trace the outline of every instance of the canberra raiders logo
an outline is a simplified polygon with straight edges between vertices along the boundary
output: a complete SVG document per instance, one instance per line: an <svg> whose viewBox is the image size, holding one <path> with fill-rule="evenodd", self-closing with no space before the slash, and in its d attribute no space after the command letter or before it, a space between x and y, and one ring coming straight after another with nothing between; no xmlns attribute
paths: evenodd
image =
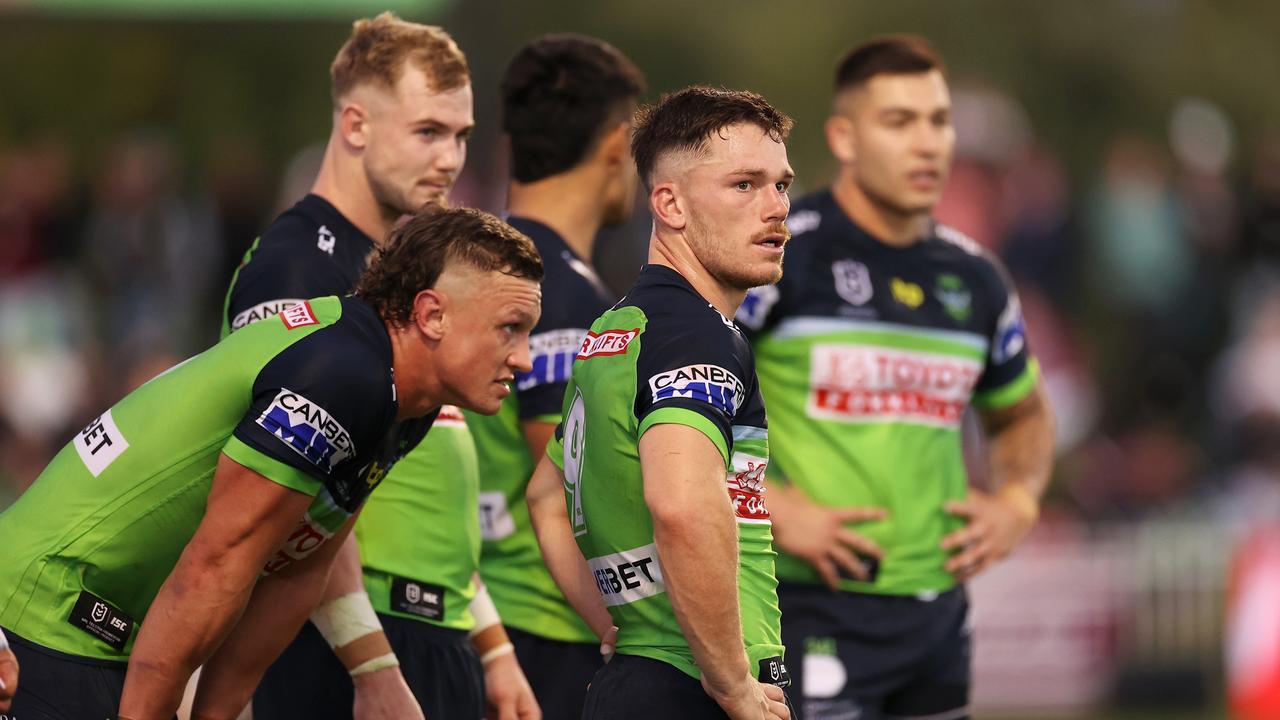
<svg viewBox="0 0 1280 720"><path fill-rule="evenodd" d="M942 274L937 279L934 294L949 315L959 323L966 323L971 316L972 310L971 303L972 299L971 294L964 282L959 276L952 274Z"/></svg>
<svg viewBox="0 0 1280 720"><path fill-rule="evenodd" d="M861 262L850 260L838 260L831 265L837 294L848 303L857 306L863 305L873 297L873 288L868 268Z"/></svg>

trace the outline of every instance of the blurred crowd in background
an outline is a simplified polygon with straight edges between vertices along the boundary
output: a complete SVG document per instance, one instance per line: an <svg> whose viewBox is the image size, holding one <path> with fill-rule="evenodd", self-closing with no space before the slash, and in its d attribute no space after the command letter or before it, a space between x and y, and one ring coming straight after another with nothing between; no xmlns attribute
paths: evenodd
<svg viewBox="0 0 1280 720"><path fill-rule="evenodd" d="M890 9L821 2L810 18L843 13L847 23L814 24L792 16L781 29L763 29L779 8L748 2L734 12L684 17L680 3L622 3L614 11L559 2L524 6L485 0L473 3L389 3L408 18L441 23L455 35L472 64L479 127L453 201L500 212L505 190L505 161L496 123L496 76L519 44L539 31L572 30L599 35L618 45L647 71L654 93L696 82L755 88L797 118L791 157L799 176L793 198L830 180L821 135L833 62L845 48L877 32L908 29L929 35L950 65L959 149L938 216L1001 256L1013 275L1058 420L1058 462L1045 519L1094 527L1155 517L1195 517L1238 537L1257 522L1280 519L1280 116L1277 102L1241 103L1280 77L1280 52L1264 28L1280 14L1263 3L1234 16L1205 1L1119 0L1087 19L1041 5L1040 18L1018 17L995 3L905 3ZM216 341L224 291L241 256L272 217L307 192L328 130L327 62L358 12L306 20L87 18L0 5L0 64L12 69L0 83L0 509L30 484L61 445L89 419L143 381ZM614 289L625 290L644 258L649 224L642 212L597 245L597 263ZM1160 77L1157 92L1125 84ZM1269 38L1270 54L1256 52L1259 33ZM1031 54L1026 67L1015 67L1020 52ZM1214 45L1192 50L1211 34Z"/></svg>

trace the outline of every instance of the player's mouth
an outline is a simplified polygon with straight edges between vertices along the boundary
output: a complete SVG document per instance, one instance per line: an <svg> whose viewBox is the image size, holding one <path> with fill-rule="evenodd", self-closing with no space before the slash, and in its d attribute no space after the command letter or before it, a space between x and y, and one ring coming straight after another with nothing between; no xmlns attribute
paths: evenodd
<svg viewBox="0 0 1280 720"><path fill-rule="evenodd" d="M499 395L503 398L507 397L511 392L511 381L515 378L509 378L502 380L495 380L494 383L499 389Z"/></svg>
<svg viewBox="0 0 1280 720"><path fill-rule="evenodd" d="M782 254L785 246L790 238L789 233L783 232L769 232L755 239L753 244L766 250L771 253Z"/></svg>
<svg viewBox="0 0 1280 720"><path fill-rule="evenodd" d="M937 189L941 181L941 172L935 169L920 169L909 172L907 175L908 182L913 189L925 191L933 190Z"/></svg>

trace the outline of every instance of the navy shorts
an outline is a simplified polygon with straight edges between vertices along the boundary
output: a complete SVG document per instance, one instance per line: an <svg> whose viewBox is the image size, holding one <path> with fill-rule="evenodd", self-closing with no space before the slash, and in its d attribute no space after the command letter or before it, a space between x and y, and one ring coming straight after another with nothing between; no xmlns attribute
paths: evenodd
<svg viewBox="0 0 1280 720"><path fill-rule="evenodd" d="M603 666L598 643L581 643L552 640L507 625L506 631L514 646L517 659L532 689L545 719L578 718L581 714L588 686L594 675Z"/></svg>
<svg viewBox="0 0 1280 720"><path fill-rule="evenodd" d="M379 613L378 618L392 648L398 657L404 678L428 718L457 718L461 720L478 720L484 717L485 703L482 667L465 631L443 628L424 622ZM254 720L351 720L354 687L348 672L312 623L308 621L291 644L266 672L253 698Z"/></svg>
<svg viewBox="0 0 1280 720"><path fill-rule="evenodd" d="M971 643L968 622L968 601L963 587L957 587L933 597L893 596L831 591L821 586L781 583L778 592L782 618L782 638L785 645L798 717L807 720L958 720L968 718Z"/></svg>
<svg viewBox="0 0 1280 720"><path fill-rule="evenodd" d="M727 720L728 716L705 691L700 682L670 664L641 656L617 654L597 672L588 691L584 708L581 716L583 720L690 720Z"/></svg>

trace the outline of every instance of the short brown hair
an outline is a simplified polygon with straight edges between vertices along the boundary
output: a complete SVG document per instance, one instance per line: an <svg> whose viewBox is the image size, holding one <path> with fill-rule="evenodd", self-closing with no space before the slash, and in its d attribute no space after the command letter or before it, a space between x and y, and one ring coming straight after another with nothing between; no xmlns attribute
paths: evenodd
<svg viewBox="0 0 1280 720"><path fill-rule="evenodd" d="M338 52L330 68L332 97L335 105L356 85L371 82L389 89L398 81L406 60L425 74L433 92L443 92L460 88L469 81L469 70L465 56L451 37L440 27L407 22L388 11L372 19L361 19L354 22L351 35Z"/></svg>
<svg viewBox="0 0 1280 720"><path fill-rule="evenodd" d="M360 280L355 294L373 305L383 320L397 326L407 325L413 313L414 299L421 290L433 288L446 267L460 261L482 272L498 271L511 276L541 282L544 272L539 254L531 239L493 215L471 208L449 208L432 202L393 230L384 245L376 251L369 267Z"/></svg>
<svg viewBox="0 0 1280 720"><path fill-rule="evenodd" d="M915 74L937 70L946 75L946 70L941 58L927 40L920 36L911 34L896 34L877 37L851 50L838 65L835 75L835 93L861 86L877 74Z"/></svg>
<svg viewBox="0 0 1280 720"><path fill-rule="evenodd" d="M761 95L748 91L737 91L700 86L692 86L663 96L656 104L643 107L635 115L632 151L639 175L647 188L652 189L651 174L658 158L665 153L673 151L702 152L709 137L732 125L743 123L755 124L777 143L785 141L793 124L790 118L773 107Z"/></svg>

